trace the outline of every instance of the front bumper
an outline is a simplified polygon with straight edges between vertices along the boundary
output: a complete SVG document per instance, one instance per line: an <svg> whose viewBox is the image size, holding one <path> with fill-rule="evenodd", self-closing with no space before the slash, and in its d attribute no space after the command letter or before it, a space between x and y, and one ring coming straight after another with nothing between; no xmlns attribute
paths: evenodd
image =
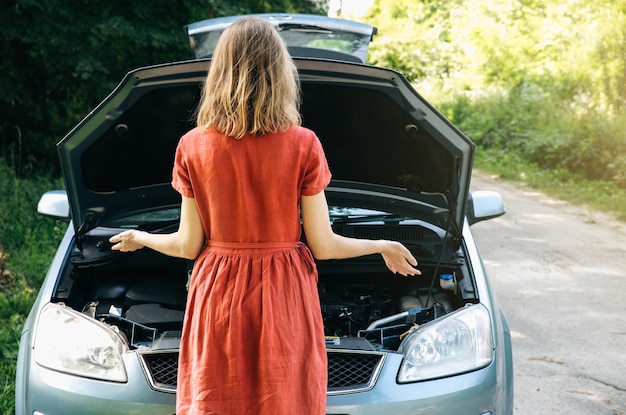
<svg viewBox="0 0 626 415"><path fill-rule="evenodd" d="M402 355L390 354L374 388L369 391L355 394L329 396L327 402L327 415L384 415L388 414L401 415L416 415L420 414L437 415L462 414L466 415L503 414L507 413L501 394L498 380L497 365L493 363L485 368L472 372L447 378L407 384L396 384L397 370L401 362Z"/></svg>
<svg viewBox="0 0 626 415"><path fill-rule="evenodd" d="M497 373L497 364L492 364L480 370L448 378L401 385L394 381L403 356L389 353L374 387L369 391L328 396L326 413L330 415L373 415L390 414L399 415L410 414L447 415L452 414L479 415L490 414L497 415L507 413L506 404L501 398L499 377L506 374ZM87 379L56 372L40 367L33 362L28 369L27 393L15 398L24 400L18 403L16 415L101 415L130 414L175 415L175 394L158 392L150 388L140 364L138 354L128 353L124 356L129 382L120 384Z"/></svg>
<svg viewBox="0 0 626 415"><path fill-rule="evenodd" d="M132 415L136 414L167 415L175 415L175 394L158 392L150 388L140 364L137 353L125 353L124 359L129 381L125 383L117 383L83 378L43 368L30 359L19 361L28 363L28 367L24 367L22 363L18 363L18 371L22 371L22 375L18 376L16 399L16 415Z"/></svg>

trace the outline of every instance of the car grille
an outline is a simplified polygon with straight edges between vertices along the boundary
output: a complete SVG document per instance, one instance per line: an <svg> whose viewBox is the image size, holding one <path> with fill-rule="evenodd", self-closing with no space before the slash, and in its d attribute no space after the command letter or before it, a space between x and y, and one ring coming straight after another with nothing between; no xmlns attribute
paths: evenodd
<svg viewBox="0 0 626 415"><path fill-rule="evenodd" d="M328 386L327 393L330 395L344 393L350 393L367 390L373 387L383 362L384 354L380 353L364 352L356 352L343 350L328 351Z"/></svg>
<svg viewBox="0 0 626 415"><path fill-rule="evenodd" d="M175 392L177 384L178 358L178 353L176 352L167 353L141 354L142 362L146 371L148 379L152 387L157 390L169 392Z"/></svg>
<svg viewBox="0 0 626 415"><path fill-rule="evenodd" d="M342 350L328 350L328 395L359 392L370 389L374 384L382 366L384 358L384 353ZM178 352L167 352L165 353L141 353L141 361L148 379L153 389L165 392L175 392L177 384Z"/></svg>

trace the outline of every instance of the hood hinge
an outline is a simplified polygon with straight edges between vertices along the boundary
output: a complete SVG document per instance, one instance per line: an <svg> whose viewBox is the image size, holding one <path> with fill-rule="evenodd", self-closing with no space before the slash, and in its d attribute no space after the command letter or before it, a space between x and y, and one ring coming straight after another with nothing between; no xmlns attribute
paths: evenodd
<svg viewBox="0 0 626 415"><path fill-rule="evenodd" d="M91 230L97 227L103 214L104 209L100 209L98 210L92 210L87 212L84 220L79 228L77 232L77 246L82 253L82 243L86 234Z"/></svg>

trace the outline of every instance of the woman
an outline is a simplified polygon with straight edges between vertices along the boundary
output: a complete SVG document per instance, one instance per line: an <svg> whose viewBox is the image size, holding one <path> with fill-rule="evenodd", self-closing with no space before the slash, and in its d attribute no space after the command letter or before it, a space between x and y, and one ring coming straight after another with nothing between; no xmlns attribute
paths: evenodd
<svg viewBox="0 0 626 415"><path fill-rule="evenodd" d="M317 291L317 272L311 254L318 259L338 259L380 253L390 271L404 275L419 275L416 260L402 244L392 241L351 239L332 233L324 190L329 183L331 175L319 140L313 132L300 126L298 81L296 69L278 33L269 22L259 18L242 18L224 31L217 45L205 84L197 115L197 127L182 137L177 148L172 185L182 196L180 227L176 233L154 234L136 230L125 231L111 238L114 250L129 251L147 247L172 256L195 259L189 290L180 351L177 397L177 415L206 414L236 415L251 414L293 415L299 413L321 415L325 414L327 367L323 325ZM300 211L308 248L300 242Z"/></svg>

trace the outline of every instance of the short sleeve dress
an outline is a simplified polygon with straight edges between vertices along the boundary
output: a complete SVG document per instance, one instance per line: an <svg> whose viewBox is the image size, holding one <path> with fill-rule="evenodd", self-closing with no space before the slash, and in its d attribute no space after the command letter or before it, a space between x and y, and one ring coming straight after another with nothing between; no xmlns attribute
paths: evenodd
<svg viewBox="0 0 626 415"><path fill-rule="evenodd" d="M183 196L195 198L207 242L194 265L190 283L179 360L177 395L177 415L217 414L222 415L291 415L305 412L309 415L325 414L327 379L327 363L322 319L317 288L317 271L310 251L300 240L299 200L301 195L316 195L327 186L331 176L320 141L313 132L303 127L293 127L285 132L235 139L211 130L194 129L181 138L176 153L172 184Z"/></svg>

